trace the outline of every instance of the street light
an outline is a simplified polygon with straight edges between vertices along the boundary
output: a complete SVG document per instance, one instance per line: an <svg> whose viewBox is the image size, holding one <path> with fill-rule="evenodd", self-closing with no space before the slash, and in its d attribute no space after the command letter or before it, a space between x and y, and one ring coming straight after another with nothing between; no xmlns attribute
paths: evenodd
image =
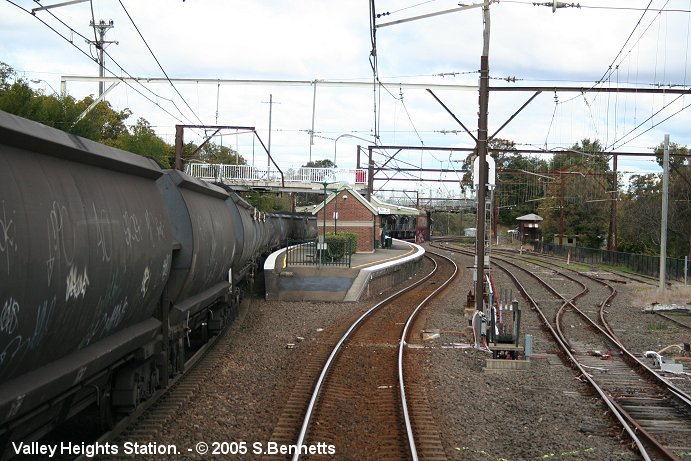
<svg viewBox="0 0 691 461"><path fill-rule="evenodd" d="M32 79L31 82L35 84L40 84L38 83L43 82L50 87L50 88L53 92L53 94L57 96L58 94L58 93L52 86L48 81L41 79Z"/></svg>
<svg viewBox="0 0 691 461"><path fill-rule="evenodd" d="M334 143L334 166L336 165L337 153L337 142L340 138L344 137L348 137L357 139L365 141L373 144L377 144L371 140L370 140L350 134L346 133L347 134L342 134L335 138Z"/></svg>
<svg viewBox="0 0 691 461"><path fill-rule="evenodd" d="M323 184L324 191L323 200L323 239L322 244L326 246L326 212L327 186L331 183L329 183L325 181L321 184ZM321 262L321 257L320 260Z"/></svg>
<svg viewBox="0 0 691 461"><path fill-rule="evenodd" d="M323 181L322 183L324 191L323 200L323 229L322 236L323 240L322 244L325 246L320 249L323 251L326 245L326 220L327 206L326 202L327 196L327 186L333 184L340 183L340 181L335 182L331 182ZM321 254L320 256L320 263L321 261ZM335 220L335 215L334 218Z"/></svg>

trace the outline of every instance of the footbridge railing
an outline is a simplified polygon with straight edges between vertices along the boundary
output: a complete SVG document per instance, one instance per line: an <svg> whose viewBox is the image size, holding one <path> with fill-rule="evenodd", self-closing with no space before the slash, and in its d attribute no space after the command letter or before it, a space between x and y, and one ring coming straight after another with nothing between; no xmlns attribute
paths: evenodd
<svg viewBox="0 0 691 461"><path fill-rule="evenodd" d="M211 182L248 184L257 183L270 183L281 182L281 172L270 167L259 167L247 165L238 165L203 163L194 162L186 165L185 172L191 176ZM367 169L298 167L300 168L290 168L283 171L283 180L287 183L328 183L341 182L353 185L363 185L367 183Z"/></svg>

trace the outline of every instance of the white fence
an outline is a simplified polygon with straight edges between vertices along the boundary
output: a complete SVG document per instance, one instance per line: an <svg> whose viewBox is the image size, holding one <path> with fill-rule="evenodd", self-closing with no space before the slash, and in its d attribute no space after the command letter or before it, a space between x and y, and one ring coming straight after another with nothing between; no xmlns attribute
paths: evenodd
<svg viewBox="0 0 691 461"><path fill-rule="evenodd" d="M237 183L281 183L281 174L278 170L267 167L258 167L246 165L236 165L201 163L188 163L185 168L185 172L191 176L210 182ZM314 168L301 167L296 169L290 168L283 172L283 182L288 183L327 183L344 182L352 185L367 184L367 169Z"/></svg>

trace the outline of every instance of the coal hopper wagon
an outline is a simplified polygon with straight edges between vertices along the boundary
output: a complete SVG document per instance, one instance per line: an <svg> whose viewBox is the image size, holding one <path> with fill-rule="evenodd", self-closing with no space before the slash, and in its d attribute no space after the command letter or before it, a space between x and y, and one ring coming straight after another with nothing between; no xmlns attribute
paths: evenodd
<svg viewBox="0 0 691 461"><path fill-rule="evenodd" d="M35 440L78 412L98 405L104 425L121 413L128 413L169 383L169 378L182 371L192 343L220 332L232 319L240 301L257 274L260 259L289 239L305 239L315 234L314 218L292 213L266 214L252 207L237 195L174 170L163 170L152 160L74 136L0 111L0 369L0 447L6 455L11 442Z"/></svg>

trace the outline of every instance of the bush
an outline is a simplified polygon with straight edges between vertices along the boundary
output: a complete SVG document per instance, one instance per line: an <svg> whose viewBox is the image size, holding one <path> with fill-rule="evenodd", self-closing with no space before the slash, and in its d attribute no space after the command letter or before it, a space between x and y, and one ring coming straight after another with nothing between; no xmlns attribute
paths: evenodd
<svg viewBox="0 0 691 461"><path fill-rule="evenodd" d="M353 233L344 232L340 232L337 234L330 233L325 236L329 251L334 258L339 258L347 254L352 254L356 252L357 242L357 235Z"/></svg>

